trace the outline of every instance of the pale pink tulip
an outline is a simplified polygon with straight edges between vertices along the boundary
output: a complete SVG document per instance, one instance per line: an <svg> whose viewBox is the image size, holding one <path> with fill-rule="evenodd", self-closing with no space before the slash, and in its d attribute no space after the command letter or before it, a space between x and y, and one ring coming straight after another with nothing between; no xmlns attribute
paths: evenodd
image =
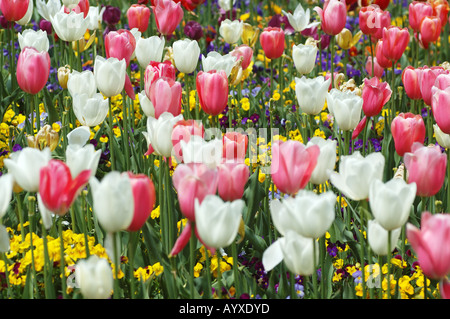
<svg viewBox="0 0 450 319"><path fill-rule="evenodd" d="M40 52L31 47L24 47L20 53L17 63L17 68L16 72L17 82L20 88L24 91L30 94L36 94L44 88L48 80L50 69L50 57L47 51Z"/></svg>
<svg viewBox="0 0 450 319"><path fill-rule="evenodd" d="M225 201L231 201L236 200L242 198L244 192L245 186L248 180L249 176L249 168L244 162L238 161L231 162L229 161L225 161L218 166L218 179L221 181L218 184L218 193L221 198Z"/></svg>
<svg viewBox="0 0 450 319"><path fill-rule="evenodd" d="M326 34L334 36L338 34L342 31L346 24L347 14L347 9L345 0L325 0L323 7L323 9L319 7L315 7L314 9L319 15L321 22L321 28Z"/></svg>
<svg viewBox="0 0 450 319"><path fill-rule="evenodd" d="M180 83L170 78L162 77L153 83L150 89L150 94L149 98L152 103L154 107L155 113L155 118L159 118L160 115L165 112L169 112L175 116L181 114L181 106L182 88Z"/></svg>

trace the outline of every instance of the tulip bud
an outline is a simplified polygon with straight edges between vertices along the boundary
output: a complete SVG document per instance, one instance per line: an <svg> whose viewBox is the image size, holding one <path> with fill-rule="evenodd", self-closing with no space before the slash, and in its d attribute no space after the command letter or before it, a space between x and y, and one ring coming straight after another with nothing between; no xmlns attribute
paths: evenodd
<svg viewBox="0 0 450 319"><path fill-rule="evenodd" d="M346 28L344 28L337 36L336 34L336 39L337 43L342 49L347 50L356 45L360 39L363 33L361 31L357 32L354 36L352 35L351 31Z"/></svg>
<svg viewBox="0 0 450 319"><path fill-rule="evenodd" d="M27 139L28 145L30 147L38 148L36 149L42 150L47 147L52 151L55 150L59 143L59 134L54 130L53 130L51 126L48 124L41 128L35 137L30 135Z"/></svg>
<svg viewBox="0 0 450 319"><path fill-rule="evenodd" d="M60 85L63 89L67 89L67 85L69 77L70 72L71 74L71 69L69 65L64 65L66 66L59 67L57 73L58 80Z"/></svg>
<svg viewBox="0 0 450 319"><path fill-rule="evenodd" d="M333 36L339 34L345 26L346 22L347 14L347 10L345 1L335 0L329 0L324 3L323 9L319 7L315 7L314 10L319 14L321 22L321 27L324 32L329 35Z"/></svg>
<svg viewBox="0 0 450 319"><path fill-rule="evenodd" d="M253 48L258 38L260 32L260 28L254 27L247 23L243 23L243 29L242 33L241 38L242 43L247 45Z"/></svg>

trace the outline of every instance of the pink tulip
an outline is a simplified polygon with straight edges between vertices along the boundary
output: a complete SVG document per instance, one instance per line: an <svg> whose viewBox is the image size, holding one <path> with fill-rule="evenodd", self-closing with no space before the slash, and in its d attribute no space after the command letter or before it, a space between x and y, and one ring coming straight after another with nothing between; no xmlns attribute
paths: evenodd
<svg viewBox="0 0 450 319"><path fill-rule="evenodd" d="M405 91L407 95L410 99L417 100L422 99L422 95L420 90L419 77L420 77L419 73L423 71L423 68L415 68L411 66L408 66L403 70L402 75L402 81Z"/></svg>
<svg viewBox="0 0 450 319"><path fill-rule="evenodd" d="M265 54L268 59L276 59L282 56L285 46L285 35L283 29L276 27L268 27L263 30L260 36L260 43L263 50Z"/></svg>
<svg viewBox="0 0 450 319"><path fill-rule="evenodd" d="M107 58L114 57L120 60L125 59L127 66L129 65L131 57L133 54L136 47L136 41L134 36L129 30L121 29L117 31L110 31L105 37L105 44L106 56Z"/></svg>
<svg viewBox="0 0 450 319"><path fill-rule="evenodd" d="M392 62L384 55L383 50L383 42L382 40L378 40L376 45L375 48L375 54L377 61L378 64L383 68L388 68L392 67Z"/></svg>
<svg viewBox="0 0 450 319"><path fill-rule="evenodd" d="M43 203L46 208L57 215L62 216L66 213L83 187L88 183L92 172L88 170L81 171L74 179L72 176L69 167L63 162L52 158L46 166L42 167L40 171L39 192Z"/></svg>
<svg viewBox="0 0 450 319"><path fill-rule="evenodd" d="M446 176L447 156L441 150L439 146L432 146L428 147L418 142L414 142L411 148L411 152L405 153L404 158L405 166L408 172L408 183L416 183L417 187L417 196L428 197L435 195L442 187Z"/></svg>
<svg viewBox="0 0 450 319"><path fill-rule="evenodd" d="M364 86L362 91L363 105L363 110L366 116L370 117L378 115L381 111L383 107L389 100L391 96L392 92L391 88L387 82L380 82L379 78L375 77L370 78L372 79L364 79Z"/></svg>
<svg viewBox="0 0 450 319"><path fill-rule="evenodd" d="M76 12L77 13L83 13L84 17L85 18L86 18L89 12L90 5L89 0L80 0L76 6L74 8L70 9L64 6L64 11L65 13L69 13L72 11Z"/></svg>
<svg viewBox="0 0 450 319"><path fill-rule="evenodd" d="M441 21L439 17L428 17L428 16L423 19L421 24L420 27L419 39L421 44L424 48L428 48L430 43L434 43L439 39L442 27Z"/></svg>
<svg viewBox="0 0 450 319"><path fill-rule="evenodd" d="M413 31L418 32L420 31L420 26L424 17L433 15L433 9L430 3L421 1L413 1L409 6L409 21L410 25L413 30Z"/></svg>
<svg viewBox="0 0 450 319"><path fill-rule="evenodd" d="M424 67L422 72L419 73L419 84L422 97L423 100L426 105L431 106L432 94L432 90L431 90L435 83L437 77L441 74L448 74L448 71L442 67L438 66L434 66L432 67Z"/></svg>
<svg viewBox="0 0 450 319"><path fill-rule="evenodd" d="M186 164L179 164L175 170L172 177L174 186L178 194L179 203L182 214L190 221L195 221L195 202L196 198L201 203L206 195L212 194L216 194L218 183L218 177L217 170L210 168L204 163L188 163Z"/></svg>
<svg viewBox="0 0 450 319"><path fill-rule="evenodd" d="M449 10L449 5L448 1L444 0L437 0L435 1L430 1L433 8L433 16L436 16L440 18L442 27L443 29L447 23L447 21Z"/></svg>
<svg viewBox="0 0 450 319"><path fill-rule="evenodd" d="M374 76L380 78L382 77L384 72L384 68L379 64L376 57L374 57L374 68L373 66L374 71L374 75L372 75L372 58L370 55L367 59L367 61L365 67L367 73L372 77Z"/></svg>
<svg viewBox="0 0 450 319"><path fill-rule="evenodd" d="M221 198L225 201L231 201L242 198L244 191L244 189L249 177L249 168L244 162L240 161L225 161L218 166L218 179L221 181L218 184L218 193Z"/></svg>
<svg viewBox="0 0 450 319"><path fill-rule="evenodd" d="M18 56L16 75L18 84L22 90L30 94L36 94L44 88L48 80L50 69L50 57L47 51L40 52L32 47L24 47Z"/></svg>
<svg viewBox="0 0 450 319"><path fill-rule="evenodd" d="M253 49L249 46L245 44L244 44L237 47L231 51L231 56L236 56L238 59L242 57L242 62L241 66L243 70L247 69L251 62L253 55Z"/></svg>
<svg viewBox="0 0 450 319"><path fill-rule="evenodd" d="M27 12L30 0L0 0L0 8L1 12L6 19L6 20L15 22L20 20L24 17Z"/></svg>
<svg viewBox="0 0 450 319"><path fill-rule="evenodd" d="M441 89L433 85L432 90L432 99L431 106L433 115L436 123L442 131L447 134L450 134L450 86L445 89Z"/></svg>
<svg viewBox="0 0 450 319"><path fill-rule="evenodd" d="M421 229L409 223L407 224L406 231L407 238L416 254L421 268L424 274L431 279L442 280L450 273L450 251L448 248L450 244L450 215L446 213L432 215L430 212L423 212L421 216ZM448 292L448 286L444 292Z"/></svg>
<svg viewBox="0 0 450 319"><path fill-rule="evenodd" d="M410 34L407 28L402 28L395 26L391 26L383 29L383 38L382 36L383 44L383 54L386 58L392 62L395 62L399 60L403 54L409 43Z"/></svg>
<svg viewBox="0 0 450 319"><path fill-rule="evenodd" d="M182 120L176 123L173 128L172 133L172 141L174 154L177 159L181 162L183 161L183 157L181 145L181 139L187 144L192 136L199 136L203 138L205 131L203 125L200 121L190 119L188 120Z"/></svg>
<svg viewBox="0 0 450 319"><path fill-rule="evenodd" d="M273 181L276 187L283 193L293 195L306 186L310 179L312 173L317 164L318 157L321 149L316 145L306 148L300 141L288 140L285 142L279 141L272 144L272 152L271 175Z"/></svg>
<svg viewBox="0 0 450 319"><path fill-rule="evenodd" d="M180 3L177 3L171 0L155 0L155 5L151 7L153 9L156 25L158 30L161 34L166 36L172 34L180 23L183 18L184 13Z"/></svg>
<svg viewBox="0 0 450 319"><path fill-rule="evenodd" d="M154 185L151 179L147 175L141 174L134 174L130 172L127 172L130 178L131 185L133 194L134 206L134 213L133 218L131 223L126 230L131 231L136 231L140 230L147 220L151 213L153 209L154 205L156 201L156 195Z"/></svg>
<svg viewBox="0 0 450 319"><path fill-rule="evenodd" d="M161 77L154 82L150 88L149 97L150 100L153 105L155 112L155 118L159 118L160 115L165 112L169 112L175 116L181 114L181 108L182 88L180 82L175 81L171 78Z"/></svg>
<svg viewBox="0 0 450 319"><path fill-rule="evenodd" d="M441 280L439 283L439 288L440 294L442 299L450 299L450 281L445 277L441 279Z"/></svg>
<svg viewBox="0 0 450 319"><path fill-rule="evenodd" d="M394 140L395 146L396 151L399 156L404 156L404 154L411 151L412 145L416 142L423 143L425 139L426 131L425 125L423 119L420 115L416 115L411 113L400 113L392 120L391 125L391 130L392 136Z"/></svg>
<svg viewBox="0 0 450 319"><path fill-rule="evenodd" d="M326 34L334 36L338 34L342 31L346 24L347 14L347 9L345 0L325 0L323 7L323 9L319 7L315 7L314 10L319 14L321 22L321 28Z"/></svg>
<svg viewBox="0 0 450 319"><path fill-rule="evenodd" d="M200 71L197 75L196 82L198 95L201 108L208 114L215 116L221 113L225 108L227 106L229 89L228 84L228 78L225 71L221 70L220 71L212 70L207 72Z"/></svg>
<svg viewBox="0 0 450 319"><path fill-rule="evenodd" d="M248 145L248 135L237 132L226 132L223 137L223 148L222 155L224 160L229 161L239 160L240 161L244 161L246 156Z"/></svg>
<svg viewBox="0 0 450 319"><path fill-rule="evenodd" d="M194 227L194 234L197 239L208 249L210 253L214 255L216 250L215 248L211 247L209 247L203 243L202 239L199 236L197 230L193 221L189 220L187 220L186 224L177 240L176 241L169 255L169 257L173 257L180 253L188 243L190 241L192 234L192 227Z"/></svg>
<svg viewBox="0 0 450 319"><path fill-rule="evenodd" d="M161 77L171 78L174 82L176 79L176 69L174 65L168 60L163 62L151 61L146 68L144 75L144 86L145 92L148 98L150 98L150 89L153 83Z"/></svg>
<svg viewBox="0 0 450 319"><path fill-rule="evenodd" d="M373 37L378 40L382 37L382 31L384 27L388 27L391 23L391 20L389 11L385 11L380 9L377 5L368 5L370 6L361 7L359 14L359 22L361 31L365 34Z"/></svg>
<svg viewBox="0 0 450 319"><path fill-rule="evenodd" d="M376 26L376 32L372 34L373 39L376 40L380 40L383 36L383 29L389 27L391 24L391 17L389 11L383 10L381 11L376 13L376 19L377 17Z"/></svg>
<svg viewBox="0 0 450 319"><path fill-rule="evenodd" d="M144 32L148 29L150 18L151 11L150 10L146 5L140 4L132 4L127 11L127 15L128 23L130 29L137 28L140 32Z"/></svg>

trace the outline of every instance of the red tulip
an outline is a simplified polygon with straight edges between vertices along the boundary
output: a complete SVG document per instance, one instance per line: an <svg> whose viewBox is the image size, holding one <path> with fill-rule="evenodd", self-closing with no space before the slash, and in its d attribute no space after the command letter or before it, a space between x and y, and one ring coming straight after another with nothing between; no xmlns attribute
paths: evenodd
<svg viewBox="0 0 450 319"><path fill-rule="evenodd" d="M402 81L405 91L407 95L410 99L417 100L422 98L422 95L420 90L419 77L420 77L419 73L423 71L423 68L415 68L411 66L408 66L403 70L402 75Z"/></svg>
<svg viewBox="0 0 450 319"><path fill-rule="evenodd" d="M168 112L175 116L181 114L181 107L182 89L181 84L177 81L175 81L171 78L164 77L160 77L151 85L149 94L149 98L153 105L155 112L155 118L159 118L160 115L165 112Z"/></svg>
<svg viewBox="0 0 450 319"><path fill-rule="evenodd" d="M70 9L64 6L64 12L66 13L70 13L70 11L73 11L77 13L82 13L84 14L84 18L86 18L89 12L90 5L89 0L80 0L77 5L74 8Z"/></svg>
<svg viewBox="0 0 450 319"><path fill-rule="evenodd" d="M450 86L445 89L441 89L433 85L432 92L432 103L431 101L432 112L436 123L442 131L447 134L450 134Z"/></svg>
<svg viewBox="0 0 450 319"><path fill-rule="evenodd" d="M420 42L424 48L428 48L429 44L429 43L433 43L437 41L439 38L441 31L442 26L441 21L439 17L430 17L428 16L424 18L423 19L421 23L420 28L419 38Z"/></svg>
<svg viewBox="0 0 450 319"><path fill-rule="evenodd" d="M168 60L161 62L151 61L146 68L144 76L144 87L147 97L150 98L150 89L153 83L161 77L171 78L174 82L176 79L176 69L174 65Z"/></svg>
<svg viewBox="0 0 450 319"><path fill-rule="evenodd" d="M326 34L334 36L340 33L346 25L347 13L346 0L325 0L323 7L323 9L319 7L315 7L314 10L319 14L321 22L321 28Z"/></svg>
<svg viewBox="0 0 450 319"><path fill-rule="evenodd" d="M180 23L183 18L184 13L180 3L177 3L171 0L155 0L154 3L156 3L152 7L154 14L157 28L159 32L163 35L167 36L172 34Z"/></svg>
<svg viewBox="0 0 450 319"><path fill-rule="evenodd" d="M131 223L126 230L131 231L136 231L140 230L147 220L151 213L153 209L154 205L156 201L156 195L154 185L151 179L147 176L143 174L133 174L130 172L128 172L130 179L133 194L134 206L134 213L133 218Z"/></svg>
<svg viewBox="0 0 450 319"><path fill-rule="evenodd" d="M416 195L422 197L429 197L435 195L442 187L445 179L447 166L447 155L441 151L440 146L436 145L428 147L418 142L414 142L409 153L405 153L404 158L405 167L408 172L408 183L416 183L417 187Z"/></svg>
<svg viewBox="0 0 450 319"><path fill-rule="evenodd" d="M376 77L370 79L364 79L364 86L362 91L363 105L362 107L364 112L367 117L370 117L378 115L383 107L389 100L391 96L392 92L391 88L387 82L382 82Z"/></svg>
<svg viewBox="0 0 450 319"><path fill-rule="evenodd" d="M223 150L222 155L224 160L229 160L233 161L235 160L244 161L247 152L248 144L248 135L237 132L226 132L223 137Z"/></svg>
<svg viewBox="0 0 450 319"><path fill-rule="evenodd" d="M149 24L151 11L150 10L146 5L140 4L132 4L127 11L127 15L128 23L130 29L136 28L141 32L145 32L147 29Z"/></svg>
<svg viewBox="0 0 450 319"><path fill-rule="evenodd" d="M268 59L276 59L282 56L284 51L285 43L285 36L284 32L281 28L275 27L266 27L260 36L260 43L265 54Z"/></svg>
<svg viewBox="0 0 450 319"><path fill-rule="evenodd" d="M218 166L218 179L221 181L218 184L218 193L221 198L225 201L231 201L236 200L242 198L244 191L244 189L249 177L249 168L246 164L241 161L225 161Z"/></svg>
<svg viewBox="0 0 450 319"><path fill-rule="evenodd" d="M409 39L410 35L407 28L402 28L395 26L391 26L383 29L383 38L382 36L383 44L383 54L386 58L392 62L396 62L400 59L409 43Z"/></svg>
<svg viewBox="0 0 450 319"><path fill-rule="evenodd" d="M1 12L6 19L6 20L15 22L20 20L24 17L27 12L30 0L0 0L0 8Z"/></svg>
<svg viewBox="0 0 450 319"><path fill-rule="evenodd" d="M421 23L424 17L433 15L433 9L430 3L422 1L413 1L409 6L409 22L411 27L415 32L419 32Z"/></svg>
<svg viewBox="0 0 450 319"><path fill-rule="evenodd" d="M228 78L225 71L221 70L220 71L212 70L207 72L200 71L197 75L196 82L198 95L201 108L208 114L215 116L221 113L225 108L227 106L229 89L228 84Z"/></svg>
<svg viewBox="0 0 450 319"><path fill-rule="evenodd" d="M16 75L18 84L22 90L30 94L36 94L44 88L48 80L50 69L50 57L47 51L40 52L31 47L25 47L20 53L18 57Z"/></svg>
<svg viewBox="0 0 450 319"><path fill-rule="evenodd" d="M423 143L425 139L426 131L425 125L423 119L420 115L416 115L411 113L401 113L395 117L391 123L391 130L392 136L394 140L395 146L396 151L399 156L404 156L405 153L410 152L412 147L413 143L418 142Z"/></svg>
<svg viewBox="0 0 450 319"><path fill-rule="evenodd" d="M105 36L105 42L106 58L114 57L120 60L125 59L127 66L129 65L131 57L136 47L136 40L133 34L129 30L121 29L117 31L111 31Z"/></svg>
<svg viewBox="0 0 450 319"><path fill-rule="evenodd" d="M52 158L46 166L42 167L40 171L39 192L43 203L47 209L56 214L61 216L65 214L68 210L81 190L89 181L91 174L91 170L83 170L74 179L72 176L69 167L63 162Z"/></svg>
<svg viewBox="0 0 450 319"><path fill-rule="evenodd" d="M205 0L181 0L181 2L184 8L189 11L192 11L197 8L197 7L205 2Z"/></svg>
<svg viewBox="0 0 450 319"><path fill-rule="evenodd" d="M437 77L441 74L448 74L448 71L442 67L438 66L431 67L424 67L422 71L419 74L419 84L422 97L423 100L426 105L431 106L432 98L432 88L434 85Z"/></svg>
<svg viewBox="0 0 450 319"><path fill-rule="evenodd" d="M306 186L316 165L320 151L319 146L315 145L306 148L301 142L293 140L288 140L285 142L279 141L272 144L272 151L271 174L272 179L276 187L283 193L293 195Z"/></svg>
<svg viewBox="0 0 450 319"><path fill-rule="evenodd" d="M413 249L416 252L420 267L425 275L431 279L442 280L447 280L446 277L450 272L450 251L448 248L450 244L450 215L446 213L432 215L430 212L423 212L421 218L421 229L408 223L406 229L407 238ZM445 295L448 297L447 293L449 288L445 286Z"/></svg>
<svg viewBox="0 0 450 319"><path fill-rule="evenodd" d="M181 162L183 161L183 157L181 145L181 140L188 143L191 137L195 135L203 138L205 132L202 122L197 120L190 119L188 120L182 120L176 123L173 128L172 133L172 141L174 154L177 159Z"/></svg>

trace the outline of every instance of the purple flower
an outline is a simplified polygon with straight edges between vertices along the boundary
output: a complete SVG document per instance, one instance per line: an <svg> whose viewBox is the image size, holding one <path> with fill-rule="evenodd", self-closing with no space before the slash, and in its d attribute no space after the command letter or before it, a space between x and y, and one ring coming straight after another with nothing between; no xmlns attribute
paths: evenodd
<svg viewBox="0 0 450 319"><path fill-rule="evenodd" d="M203 29L200 23L199 23L196 21L192 20L188 22L187 23L184 28L184 32L186 36L193 40L198 40L203 37L204 33L203 34Z"/></svg>
<svg viewBox="0 0 450 319"><path fill-rule="evenodd" d="M104 12L102 17L106 24L110 25L108 26L113 26L117 24L120 20L121 12L119 8L109 5L107 5Z"/></svg>

